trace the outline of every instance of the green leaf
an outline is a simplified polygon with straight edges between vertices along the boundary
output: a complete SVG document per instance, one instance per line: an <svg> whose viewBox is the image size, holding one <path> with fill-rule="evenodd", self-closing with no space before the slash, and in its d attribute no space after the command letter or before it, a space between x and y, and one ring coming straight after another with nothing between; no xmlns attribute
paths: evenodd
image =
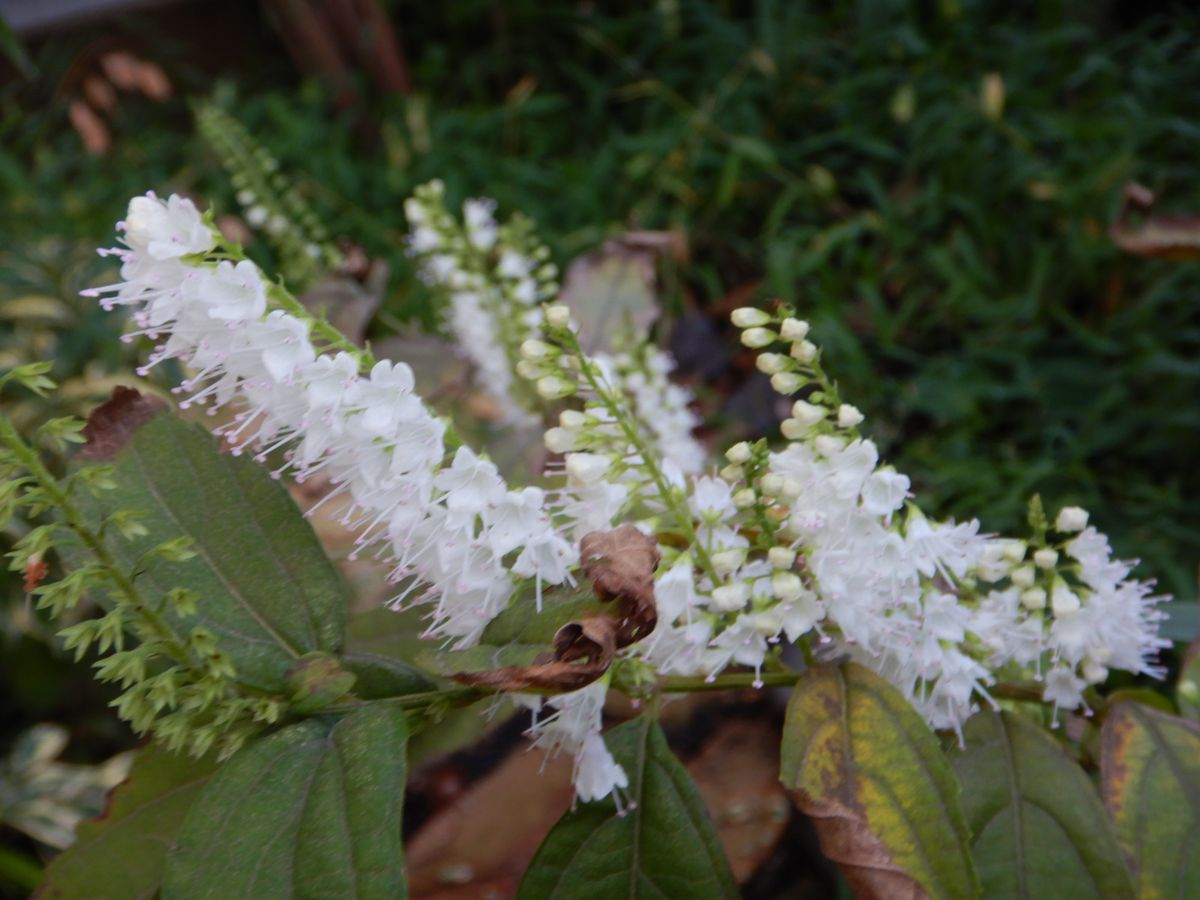
<svg viewBox="0 0 1200 900"><path fill-rule="evenodd" d="M1133 870L1139 899L1200 897L1200 725L1126 700L1109 708L1101 733L1101 788L1105 805L1115 825L1116 836Z"/></svg>
<svg viewBox="0 0 1200 900"><path fill-rule="evenodd" d="M1193 642L1185 654L1176 686L1175 699L1181 714L1192 721L1200 721L1200 642Z"/></svg>
<svg viewBox="0 0 1200 900"><path fill-rule="evenodd" d="M219 452L212 434L163 412L134 431L113 458L116 488L84 501L96 522L119 511L134 511L148 534L129 540L110 528L106 536L108 547L128 569L139 568L138 586L148 597L162 596L175 587L190 589L198 596L196 617L181 619L168 609L163 615L182 635L198 624L216 634L220 648L232 658L240 681L265 690L282 691L288 671L298 657L312 651L337 652L342 642L345 614L344 587L311 528L281 484L272 479L264 467L250 459ZM162 544L178 538L190 538L191 559L171 563L151 552Z"/></svg>
<svg viewBox="0 0 1200 900"><path fill-rule="evenodd" d="M541 845L521 884L517 900L552 900L556 898L717 898L738 896L734 880L705 805L686 770L674 757L658 724L645 715L612 730L605 736L606 744L629 778L627 807L622 814L612 799L582 804L559 821Z"/></svg>
<svg viewBox="0 0 1200 900"><path fill-rule="evenodd" d="M886 897L925 892L934 898L960 898L976 896L979 890L969 848L969 832L958 800L959 784L934 735L904 697L882 678L857 664L821 666L809 670L798 682L788 708L782 747L781 776L800 809L814 820L824 854L839 866L859 897Z"/></svg>
<svg viewBox="0 0 1200 900"><path fill-rule="evenodd" d="M1094 787L1080 766L1045 731L1019 714L985 712L975 715L964 728L965 746L953 755L954 766L963 789L962 807L974 839L972 848L984 898L1134 898L1133 887Z"/></svg>
<svg viewBox="0 0 1200 900"><path fill-rule="evenodd" d="M407 895L401 833L401 817L406 773L405 754L407 728L402 710L374 702L341 719L309 719L251 742L221 768L192 808L168 860L163 894L171 900L308 897L367 898L401 898Z"/></svg>
<svg viewBox="0 0 1200 900"><path fill-rule="evenodd" d="M126 781L112 791L107 808L100 817L82 822L76 830L76 842L51 862L38 896L42 898L88 898L92 900L118 900L155 896L161 883L167 852L175 841L189 809L212 776L217 764L212 756L197 761L152 744L138 753Z"/></svg>
<svg viewBox="0 0 1200 900"><path fill-rule="evenodd" d="M0 15L0 49L8 58L25 78L32 78L38 73L37 69L21 41L15 32L2 15Z"/></svg>

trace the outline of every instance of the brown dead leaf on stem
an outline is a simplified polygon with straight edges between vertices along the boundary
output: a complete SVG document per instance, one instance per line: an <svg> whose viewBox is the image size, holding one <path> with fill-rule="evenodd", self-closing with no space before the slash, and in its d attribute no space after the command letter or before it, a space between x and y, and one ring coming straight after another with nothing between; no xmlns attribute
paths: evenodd
<svg viewBox="0 0 1200 900"><path fill-rule="evenodd" d="M93 410L89 415L82 433L86 441L78 455L82 460L109 460L126 445L136 430L150 421L166 409L166 404L158 398L143 395L135 389L123 386L115 386L110 399Z"/></svg>
<svg viewBox="0 0 1200 900"><path fill-rule="evenodd" d="M1117 217L1109 229L1110 238L1123 250L1141 256L1177 260L1200 258L1200 216L1159 215L1149 216L1137 223L1129 221L1132 210L1150 211L1156 202L1156 195L1146 187L1131 181L1124 189L1122 205Z"/></svg>
<svg viewBox="0 0 1200 900"><path fill-rule="evenodd" d="M540 690L549 691L572 691L586 686L605 673L617 650L643 639L653 631L657 622L653 575L660 559L655 539L626 524L608 532L591 532L583 537L580 544L582 571L592 582L597 596L601 601L615 604L614 615L590 617L564 625L555 635L552 659L527 666L510 666L478 672L454 674L453 679L465 684L489 687L504 691Z"/></svg>
<svg viewBox="0 0 1200 900"><path fill-rule="evenodd" d="M604 617L594 617L563 626L555 636L553 659L527 666L508 666L479 672L459 673L452 676L455 680L468 685L488 687L503 691L541 690L546 691L572 691L586 686L604 674L611 662L615 651L616 623L611 619Z"/></svg>
<svg viewBox="0 0 1200 900"><path fill-rule="evenodd" d="M616 644L619 649L646 638L656 627L657 615L654 594L654 573L660 559L656 540L637 529L634 525L626 523L609 532L591 532L583 537L580 544L582 571L592 582L597 595L603 602L616 602L619 621Z"/></svg>

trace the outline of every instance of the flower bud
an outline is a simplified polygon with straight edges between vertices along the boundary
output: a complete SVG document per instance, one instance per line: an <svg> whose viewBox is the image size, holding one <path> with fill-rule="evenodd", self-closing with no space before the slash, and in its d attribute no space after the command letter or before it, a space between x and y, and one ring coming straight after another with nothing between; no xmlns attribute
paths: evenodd
<svg viewBox="0 0 1200 900"><path fill-rule="evenodd" d="M1089 515L1087 511L1079 507L1063 507L1057 517L1055 527L1057 531L1064 533L1080 532L1087 527Z"/></svg>
<svg viewBox="0 0 1200 900"><path fill-rule="evenodd" d="M565 467L569 481L585 486L597 483L608 473L612 463L611 457L602 454L582 453L571 453L566 456Z"/></svg>
<svg viewBox="0 0 1200 900"><path fill-rule="evenodd" d="M570 308L563 304L556 303L545 306L543 310L543 315L548 326L559 328L565 328L570 324L571 318Z"/></svg>
<svg viewBox="0 0 1200 900"><path fill-rule="evenodd" d="M794 393L804 386L806 380L800 375L793 372L779 372L771 376L771 384L773 389L779 393L786 396Z"/></svg>
<svg viewBox="0 0 1200 900"><path fill-rule="evenodd" d="M803 583L797 574L790 572L776 572L771 579L772 592L779 599L783 601L793 601L798 599L803 595L804 589Z"/></svg>
<svg viewBox="0 0 1200 900"><path fill-rule="evenodd" d="M562 411L559 415L559 422L562 427L570 429L576 429L584 427L588 422L588 416L580 411L567 409Z"/></svg>
<svg viewBox="0 0 1200 900"><path fill-rule="evenodd" d="M533 361L542 361L554 354L554 348L542 341L534 339L530 339L523 342L520 347L521 356L525 359Z"/></svg>
<svg viewBox="0 0 1200 900"><path fill-rule="evenodd" d="M549 375L538 379L536 387L538 394L545 399L550 400L563 398L574 393L576 387L570 382L557 376Z"/></svg>
<svg viewBox="0 0 1200 900"><path fill-rule="evenodd" d="M540 378L544 371L544 367L527 359L522 359L517 361L515 368L518 375L529 380Z"/></svg>
<svg viewBox="0 0 1200 900"><path fill-rule="evenodd" d="M764 328L758 327L752 327L743 332L741 336L741 343L745 346L754 349L766 347L775 341L777 337L774 332Z"/></svg>
<svg viewBox="0 0 1200 900"><path fill-rule="evenodd" d="M749 588L743 583L739 582L733 584L723 585L714 589L711 594L711 605L720 612L732 612L744 608L749 598Z"/></svg>
<svg viewBox="0 0 1200 900"><path fill-rule="evenodd" d="M742 565L746 555L744 550L739 547L715 552L711 554L711 562L718 575L724 577L729 575Z"/></svg>
<svg viewBox="0 0 1200 900"><path fill-rule="evenodd" d="M838 426L842 428L851 428L860 424L865 419L860 410L849 404L843 404L839 407L837 416Z"/></svg>
<svg viewBox="0 0 1200 900"><path fill-rule="evenodd" d="M757 496L754 490L750 488L745 488L737 491L733 495L733 499L735 506L739 509L746 509L751 507L757 502Z"/></svg>
<svg viewBox="0 0 1200 900"><path fill-rule="evenodd" d="M780 495L789 500L793 500L799 497L803 492L803 486L799 481L785 477L780 491Z"/></svg>
<svg viewBox="0 0 1200 900"><path fill-rule="evenodd" d="M814 449L820 454L826 457L833 457L842 451L846 447L846 442L844 439L834 435L818 435L813 442Z"/></svg>
<svg viewBox="0 0 1200 900"><path fill-rule="evenodd" d="M783 489L784 479L778 475L773 473L769 473L762 476L759 483L761 491L768 496L779 496Z"/></svg>
<svg viewBox="0 0 1200 900"><path fill-rule="evenodd" d="M771 316L759 309L751 307L742 307L732 311L731 320L736 327L745 329L768 324L771 320Z"/></svg>
<svg viewBox="0 0 1200 900"><path fill-rule="evenodd" d="M803 340L792 344L790 355L795 359L804 364L810 363L816 358L817 352L816 346L811 342L807 340Z"/></svg>
<svg viewBox="0 0 1200 900"><path fill-rule="evenodd" d="M1047 598L1045 590L1039 587L1034 587L1023 592L1020 596L1020 601L1025 608L1034 611L1040 610L1045 608Z"/></svg>
<svg viewBox="0 0 1200 900"><path fill-rule="evenodd" d="M1023 566L1014 570L1010 576L1013 584L1018 587L1023 589L1033 587L1036 577L1035 569L1031 566Z"/></svg>
<svg viewBox="0 0 1200 900"><path fill-rule="evenodd" d="M552 427L545 432L544 439L545 446L553 453L567 453L577 448L577 436L573 431L560 427Z"/></svg>
<svg viewBox="0 0 1200 900"><path fill-rule="evenodd" d="M734 482L742 480L745 476L745 472L742 466L731 464L721 469L719 473L722 478L730 482Z"/></svg>
<svg viewBox="0 0 1200 900"><path fill-rule="evenodd" d="M781 326L780 333L782 338L787 341L792 342L802 341L806 338L809 331L809 324L805 321L791 317L787 317L783 322Z"/></svg>
<svg viewBox="0 0 1200 900"><path fill-rule="evenodd" d="M810 403L804 400L798 400L793 404L791 412L792 417L808 426L812 426L823 420L826 415L826 410L822 407Z"/></svg>
<svg viewBox="0 0 1200 900"><path fill-rule="evenodd" d="M785 355L774 353L764 353L759 355L756 361L756 365L757 369L765 374L772 375L785 371L788 367L790 362Z"/></svg>
<svg viewBox="0 0 1200 900"><path fill-rule="evenodd" d="M736 464L741 464L750 460L752 453L751 445L746 441L742 441L733 445L726 451L725 455L729 462Z"/></svg>
<svg viewBox="0 0 1200 900"><path fill-rule="evenodd" d="M1024 559L1027 549L1027 547L1024 541L1013 539L1007 539L1003 541L1003 549L1002 554L1005 559L1014 563L1019 563Z"/></svg>
<svg viewBox="0 0 1200 900"><path fill-rule="evenodd" d="M784 437L790 440L800 440L808 431L811 426L796 419L788 418L783 421L780 426L780 430Z"/></svg>
<svg viewBox="0 0 1200 900"><path fill-rule="evenodd" d="M1057 551L1048 548L1044 548L1035 552L1033 558L1035 565L1043 569L1052 569L1057 563L1058 559L1058 555Z"/></svg>
<svg viewBox="0 0 1200 900"><path fill-rule="evenodd" d="M796 553L789 548L780 546L774 546L768 552L768 560L773 568L781 570L789 570L793 567L796 557Z"/></svg>

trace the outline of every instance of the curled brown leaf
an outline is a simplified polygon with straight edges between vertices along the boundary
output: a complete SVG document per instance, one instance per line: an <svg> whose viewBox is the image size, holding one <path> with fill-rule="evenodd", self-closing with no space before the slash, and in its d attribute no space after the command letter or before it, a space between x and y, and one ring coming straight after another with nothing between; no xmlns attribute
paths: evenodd
<svg viewBox="0 0 1200 900"><path fill-rule="evenodd" d="M165 410L166 404L158 398L143 395L135 389L116 385L109 400L94 409L89 415L82 433L86 442L78 454L81 459L99 461L111 459L125 446L136 431Z"/></svg>
<svg viewBox="0 0 1200 900"><path fill-rule="evenodd" d="M653 576L659 560L656 540L627 524L608 532L593 532L584 536L580 545L582 572L591 580L598 599L615 605L613 616L592 616L562 626L554 637L552 659L527 666L510 666L478 672L454 674L453 678L462 683L505 691L535 690L552 692L577 690L598 679L610 666L617 650L644 638L653 631L657 622Z"/></svg>

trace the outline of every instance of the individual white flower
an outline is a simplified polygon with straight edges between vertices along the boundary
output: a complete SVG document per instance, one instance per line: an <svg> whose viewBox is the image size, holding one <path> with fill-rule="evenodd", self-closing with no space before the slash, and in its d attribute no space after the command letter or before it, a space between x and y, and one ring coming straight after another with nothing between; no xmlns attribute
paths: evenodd
<svg viewBox="0 0 1200 900"><path fill-rule="evenodd" d="M213 232L203 221L192 201L173 194L164 202L151 193L130 200L125 222L125 240L135 253L143 253L157 260L165 260L210 251L215 244Z"/></svg>
<svg viewBox="0 0 1200 900"><path fill-rule="evenodd" d="M1087 683L1068 668L1053 668L1046 676L1043 696L1046 702L1052 703L1058 709L1074 710L1083 704L1083 691Z"/></svg>
<svg viewBox="0 0 1200 900"><path fill-rule="evenodd" d="M861 493L862 504L865 511L873 515L880 516L889 515L901 509L909 492L911 484L909 478L889 467L885 467L872 472L864 481Z"/></svg>
<svg viewBox="0 0 1200 900"><path fill-rule="evenodd" d="M615 760L608 749L601 734L594 732L587 735L576 757L573 779L577 797L584 802L598 800L610 795L616 790L628 788L628 778L624 770Z"/></svg>

